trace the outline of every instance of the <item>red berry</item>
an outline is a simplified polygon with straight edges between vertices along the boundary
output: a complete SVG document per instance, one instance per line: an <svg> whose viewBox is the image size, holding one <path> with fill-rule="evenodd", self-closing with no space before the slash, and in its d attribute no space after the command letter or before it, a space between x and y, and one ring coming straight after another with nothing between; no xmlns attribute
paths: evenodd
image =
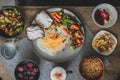
<svg viewBox="0 0 120 80"><path fill-rule="evenodd" d="M30 80L34 80L34 76L30 76L29 79Z"/></svg>
<svg viewBox="0 0 120 80"><path fill-rule="evenodd" d="M29 77L28 76L24 76L24 79L27 80L28 80Z"/></svg>
<svg viewBox="0 0 120 80"><path fill-rule="evenodd" d="M31 75L35 76L37 74L33 71L32 70Z"/></svg>
<svg viewBox="0 0 120 80"><path fill-rule="evenodd" d="M21 78L23 78L23 74L21 73L20 73L17 75Z"/></svg>
<svg viewBox="0 0 120 80"><path fill-rule="evenodd" d="M101 16L101 10L97 9L95 13L95 18L96 22L100 24L100 25L104 25L104 20Z"/></svg>
<svg viewBox="0 0 120 80"><path fill-rule="evenodd" d="M31 62L30 62L26 65L31 68L33 67L33 63Z"/></svg>
<svg viewBox="0 0 120 80"><path fill-rule="evenodd" d="M30 75L31 73L30 69L29 71L28 69L27 74Z"/></svg>
<svg viewBox="0 0 120 80"><path fill-rule="evenodd" d="M38 68L34 68L33 70L35 73L39 72L39 69Z"/></svg>
<svg viewBox="0 0 120 80"><path fill-rule="evenodd" d="M24 70L27 71L28 68L25 64L24 66Z"/></svg>
<svg viewBox="0 0 120 80"><path fill-rule="evenodd" d="M106 10L102 10L104 11L101 11L101 15L103 18L103 19L108 21L109 19L109 14Z"/></svg>
<svg viewBox="0 0 120 80"><path fill-rule="evenodd" d="M18 71L23 72L24 70L24 68L22 67L18 67Z"/></svg>

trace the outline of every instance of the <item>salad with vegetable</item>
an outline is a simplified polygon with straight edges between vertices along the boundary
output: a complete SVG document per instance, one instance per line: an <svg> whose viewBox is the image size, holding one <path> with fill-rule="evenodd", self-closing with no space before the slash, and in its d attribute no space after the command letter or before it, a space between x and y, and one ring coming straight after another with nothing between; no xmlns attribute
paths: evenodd
<svg viewBox="0 0 120 80"><path fill-rule="evenodd" d="M61 11L57 11L59 12L52 12L50 13L52 17L53 18L55 23L58 28L59 25L63 25L68 27L63 28L63 30L69 37L70 35L70 41L71 39L72 43L70 46L71 49L76 49L81 46L82 46L83 42L83 38L84 36L83 32L81 28L81 23L76 20L76 18L67 14L65 14Z"/></svg>
<svg viewBox="0 0 120 80"><path fill-rule="evenodd" d="M15 8L5 8L7 9L3 9L0 13L0 32L2 32L8 37L13 37L19 34L23 31L24 25L23 27L23 22L21 14L19 10Z"/></svg>

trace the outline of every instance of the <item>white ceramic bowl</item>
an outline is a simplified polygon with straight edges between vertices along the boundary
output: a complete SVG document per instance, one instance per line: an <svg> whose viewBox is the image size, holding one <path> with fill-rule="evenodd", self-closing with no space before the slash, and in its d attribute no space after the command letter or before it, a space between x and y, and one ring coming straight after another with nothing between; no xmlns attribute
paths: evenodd
<svg viewBox="0 0 120 80"><path fill-rule="evenodd" d="M100 4L93 9L92 15L92 19L95 24L101 28L108 28L114 25L116 22L118 18L118 14L115 8L113 8L115 7L111 5L106 3L102 3L104 4ZM104 25L100 25L97 21L96 23L95 17L95 13L97 9L98 10L99 9L105 9L110 15L110 20L106 23Z"/></svg>
<svg viewBox="0 0 120 80"><path fill-rule="evenodd" d="M92 44L93 49L99 53L106 56L110 55L115 49L117 44L117 40L115 36L109 32L104 30L102 30L98 32L93 39ZM105 33L106 33L110 34L114 41L115 41L115 45L114 43L112 50L108 52L101 52L93 45L93 41L97 39L99 36L104 34Z"/></svg>
<svg viewBox="0 0 120 80"><path fill-rule="evenodd" d="M83 45L84 45L84 41L85 37L84 35L83 40L83 42L82 40L83 44L82 46L78 48L75 50L71 50L69 47L69 46L71 43L71 41L69 41L65 48L63 49L65 50L58 51L55 56L54 54L53 56L49 54L45 51L47 49L41 49L40 45L38 44L39 40L37 39L32 41L33 47L32 46L33 50L39 58L42 58L46 60L58 63L68 61L72 59L78 54L79 54L79 52L82 48ZM76 20L81 23L83 23L81 21L83 20L79 18L75 15L75 14L68 10L63 8L50 8L45 10L49 11L47 12L61 11L63 11L65 14L70 15L74 17L75 17ZM85 36L84 26L84 23L82 27L81 25L81 29L83 33Z"/></svg>

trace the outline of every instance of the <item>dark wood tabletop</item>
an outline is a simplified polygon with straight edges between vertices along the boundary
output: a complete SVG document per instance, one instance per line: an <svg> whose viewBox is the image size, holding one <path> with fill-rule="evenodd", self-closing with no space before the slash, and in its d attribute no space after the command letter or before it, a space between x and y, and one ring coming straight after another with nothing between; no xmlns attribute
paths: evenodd
<svg viewBox="0 0 120 80"><path fill-rule="evenodd" d="M95 6L102 3L107 3L111 4L115 6L120 6L120 1L118 0L90 0L92 1L88 0L15 0L16 5L20 5L25 6L23 5L31 6L35 5L33 6L40 6L38 5L43 6L62 6L60 5L65 6Z"/></svg>
<svg viewBox="0 0 120 80"><path fill-rule="evenodd" d="M118 43L116 48L112 54L107 57L109 59L110 63L110 65L106 67L105 68L105 75L104 80L120 80L120 76L119 78L120 74L120 48L119 50L120 46L120 16L118 16L118 20L117 20L116 24L111 27L106 29L102 29L95 25L93 21L92 22L92 18L91 15L94 8L95 7L86 6L88 7L74 7L70 6L72 7L64 7L67 8L78 8L79 11L87 24L90 29L94 35L99 31L102 30L106 30L110 32L115 35L118 40ZM0 75L3 79L4 80L10 80L10 77L6 77L6 73L7 71L6 69L5 71L5 67L4 65L0 60ZM31 22L35 16L36 15L30 16L29 16L31 13L24 12L28 14L26 21L25 19L26 24L25 27L29 26ZM35 8L46 8L50 6L43 6L45 7L41 6L37 6L35 7L34 5ZM117 11L118 11L118 15L120 15L120 7L116 7ZM32 8L34 7L32 6L28 6L30 7L25 7L26 10L30 8ZM4 41L3 39L0 39L0 43L1 45ZM32 11L32 14L36 14L36 10L34 13L34 8ZM25 33L23 33L19 36L25 36ZM19 7L20 9L24 7L21 7L23 6ZM2 70L2 69L4 66L4 70ZM7 75L9 75L9 73L7 73Z"/></svg>

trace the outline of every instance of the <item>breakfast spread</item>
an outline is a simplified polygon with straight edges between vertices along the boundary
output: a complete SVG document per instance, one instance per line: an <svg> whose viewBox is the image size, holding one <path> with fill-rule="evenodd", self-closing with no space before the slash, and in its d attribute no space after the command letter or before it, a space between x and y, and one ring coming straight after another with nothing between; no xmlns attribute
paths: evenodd
<svg viewBox="0 0 120 80"><path fill-rule="evenodd" d="M84 39L86 35L88 39L87 30L84 23L82 23L82 18L78 17L71 11L61 8L51 8L49 9L45 9L35 13L36 14L30 21L30 23L33 19L32 24L27 25L25 29L26 37L28 37L16 43L12 42L15 44L14 50L15 48L15 53L20 53L18 54L14 54L14 56L7 60L11 60L11 62L5 62L9 65L12 61L16 63L17 63L17 65L11 65L15 67L14 70L14 75L16 79L17 80L39 80L43 79L49 80L49 78L52 80L66 80L75 75L78 74L77 77L75 77L75 80L79 78L83 80L83 78L87 80L97 80L101 79L102 76L103 78L104 70L104 64L102 60L104 59L100 58L103 56L96 55L95 57L94 53L90 54L89 55L89 56L83 58L78 67L77 61L76 59L72 60L74 56L75 57L78 53L83 53L83 55L78 55L79 59L83 57L88 52L80 51L83 45L84 41L89 41ZM5 35L9 39L14 37L20 34L24 29L24 21L21 13L18 9L9 7L2 10L1 9L0 16L0 35L2 36L1 34ZM102 30L96 34L94 38L90 36L89 37L93 38L92 44L89 45L86 43L89 47L93 46L93 53L95 49L95 51L105 56L110 54L114 51L117 44L117 40L115 36L109 32L104 30ZM95 10L94 18L97 23L103 27L111 22L113 18L113 14L109 10L108 8L99 8ZM14 52L13 51L11 45L10 47L11 50L8 50L5 46L5 51L2 47L1 49L1 53L5 53L7 51L6 55L10 55L10 51ZM25 58L30 58L34 60L25 60L23 61L18 64L18 62L22 59L27 59ZM68 78L67 74L71 74L72 75ZM21 58L17 61L18 60L13 60L18 58ZM87 50L86 46L83 50ZM61 65L56 67L52 67L57 65ZM4 61L8 58L4 58L3 62ZM69 72L69 68L71 72L72 70L72 73ZM60 62L65 62L65 63L58 63ZM40 59L42 58L46 60L44 60ZM68 60L72 61L67 62ZM74 60L76 61L74 64ZM64 69L63 67L59 66L64 66ZM16 57L13 59L11 58ZM73 80L74 78L71 78ZM47 60L49 61L44 61ZM47 62L50 61L52 62ZM51 63L54 62L56 63Z"/></svg>

